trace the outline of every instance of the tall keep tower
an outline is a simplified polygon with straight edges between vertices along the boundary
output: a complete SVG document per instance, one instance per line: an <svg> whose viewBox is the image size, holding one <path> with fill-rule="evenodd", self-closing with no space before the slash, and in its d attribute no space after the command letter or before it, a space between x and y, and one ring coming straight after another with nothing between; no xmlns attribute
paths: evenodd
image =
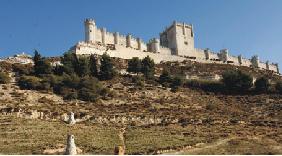
<svg viewBox="0 0 282 156"><path fill-rule="evenodd" d="M179 23L175 21L174 21L172 25L165 30L164 32L160 33L160 43L162 46L170 48L172 50L172 54L175 55L191 56L194 49L194 36L193 27L194 26L183 23Z"/></svg>
<svg viewBox="0 0 282 156"><path fill-rule="evenodd" d="M84 21L85 29L85 42L94 42L95 40L95 29L96 29L95 25L95 21L92 19L87 19Z"/></svg>

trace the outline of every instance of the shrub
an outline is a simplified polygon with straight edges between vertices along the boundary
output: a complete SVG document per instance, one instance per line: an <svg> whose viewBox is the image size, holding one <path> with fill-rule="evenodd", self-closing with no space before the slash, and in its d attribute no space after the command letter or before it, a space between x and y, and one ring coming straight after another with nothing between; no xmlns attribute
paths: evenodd
<svg viewBox="0 0 282 156"><path fill-rule="evenodd" d="M278 81L275 86L277 92L278 91L281 95L282 93L282 81Z"/></svg>
<svg viewBox="0 0 282 156"><path fill-rule="evenodd" d="M36 50L35 49L34 58L33 56L34 66L34 71L37 76L44 74L51 74L52 72L52 67L50 63L50 61L45 58L42 58L38 51Z"/></svg>
<svg viewBox="0 0 282 156"><path fill-rule="evenodd" d="M12 65L13 71L14 72L16 72L20 75L31 75L33 72L33 68L32 64L22 64L16 63Z"/></svg>
<svg viewBox="0 0 282 156"><path fill-rule="evenodd" d="M89 59L86 57L79 57L81 58L77 59L76 70L77 75L79 75L81 77L88 75L89 75L90 71L89 64Z"/></svg>
<svg viewBox="0 0 282 156"><path fill-rule="evenodd" d="M136 85L140 87L144 87L145 83L144 85L144 78L140 76L133 76L132 78L132 82L136 84Z"/></svg>
<svg viewBox="0 0 282 156"><path fill-rule="evenodd" d="M66 87L62 86L64 87L60 87L60 89L59 94L63 96L63 99L68 100L77 99L78 97L78 95L77 90L70 88Z"/></svg>
<svg viewBox="0 0 282 156"><path fill-rule="evenodd" d="M21 76L18 81L18 84L21 89L34 89L36 90L41 88L41 81L40 83L41 79L40 78L33 76Z"/></svg>
<svg viewBox="0 0 282 156"><path fill-rule="evenodd" d="M90 76L91 75L95 77L98 77L98 66L96 57L93 55L91 55L90 58L89 66L90 70L89 68L90 72Z"/></svg>
<svg viewBox="0 0 282 156"><path fill-rule="evenodd" d="M224 91L224 85L220 82L216 81L204 80L189 80L185 82L184 86L192 88L202 89L202 90L210 92L219 92Z"/></svg>
<svg viewBox="0 0 282 156"><path fill-rule="evenodd" d="M255 87L256 91L261 92L267 92L270 86L270 83L268 78L264 77L262 77L258 78L255 82Z"/></svg>
<svg viewBox="0 0 282 156"><path fill-rule="evenodd" d="M10 77L7 73L1 72L0 73L0 84L6 84L10 82Z"/></svg>
<svg viewBox="0 0 282 156"><path fill-rule="evenodd" d="M76 89L79 88L80 82L81 80L80 76L79 78L76 74L67 75L69 74L64 74L63 73L62 80L63 85L67 87Z"/></svg>
<svg viewBox="0 0 282 156"><path fill-rule="evenodd" d="M12 71L13 67L12 68L13 64L5 61L0 61L0 69L3 71L7 72L8 71Z"/></svg>
<svg viewBox="0 0 282 156"><path fill-rule="evenodd" d="M53 73L57 75L62 75L64 72L64 67L61 65L56 65L53 70Z"/></svg>
<svg viewBox="0 0 282 156"><path fill-rule="evenodd" d="M42 81L41 80L40 85L38 88L39 90L43 90L50 91L51 90L51 86L49 82L47 81Z"/></svg>
<svg viewBox="0 0 282 156"><path fill-rule="evenodd" d="M250 75L239 70L232 70L224 72L222 76L223 76L223 80L222 80L226 88L230 91L246 91L252 87L252 80L253 80L251 76Z"/></svg>
<svg viewBox="0 0 282 156"><path fill-rule="evenodd" d="M108 80L112 79L115 75L115 71L113 67L114 66L112 60L109 55L108 56L105 52L102 56L101 60L100 75L100 79L103 80Z"/></svg>
<svg viewBox="0 0 282 156"><path fill-rule="evenodd" d="M134 57L128 61L128 66L127 70L128 72L137 73L141 72L142 65L141 61L138 57Z"/></svg>
<svg viewBox="0 0 282 156"><path fill-rule="evenodd" d="M183 85L183 81L182 77L178 76L174 77L171 81L170 88L171 86L172 91L177 91L179 87L181 87Z"/></svg>
<svg viewBox="0 0 282 156"><path fill-rule="evenodd" d="M63 71L67 74L74 74L75 72L75 68L77 64L77 58L75 54L71 52L65 52L62 58L61 57L61 62L63 65Z"/></svg>
<svg viewBox="0 0 282 156"><path fill-rule="evenodd" d="M86 101L95 101L97 100L99 96L103 94L105 96L106 94L104 89L103 91L103 87L95 77L85 77L81 79L80 83L80 87L78 95L79 98Z"/></svg>
<svg viewBox="0 0 282 156"><path fill-rule="evenodd" d="M172 79L169 72L167 70L163 70L162 73L159 78L159 82L162 86L167 87L168 87L171 82L171 78Z"/></svg>
<svg viewBox="0 0 282 156"><path fill-rule="evenodd" d="M148 56L146 57L142 60L142 66L141 71L144 75L146 77L144 78L151 79L154 77L155 68L155 64L153 60L154 59L152 59Z"/></svg>

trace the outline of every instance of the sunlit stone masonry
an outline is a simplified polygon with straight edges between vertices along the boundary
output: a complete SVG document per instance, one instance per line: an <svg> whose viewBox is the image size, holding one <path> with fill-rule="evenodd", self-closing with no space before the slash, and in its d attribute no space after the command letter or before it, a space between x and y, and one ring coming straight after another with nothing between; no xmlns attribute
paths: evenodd
<svg viewBox="0 0 282 156"><path fill-rule="evenodd" d="M212 52L209 48L203 49L194 48L194 32L193 25L174 21L169 27L166 27L164 31L159 34L160 38L152 38L147 44L140 38L136 38L130 34L123 35L118 32L113 32L115 33L108 32L106 28L98 28L94 20L92 19L87 19L84 21L85 31L85 40L79 42L69 50L78 55L89 55L94 54L101 55L106 52L108 54L112 57L116 57L124 59L130 59L133 57L143 58L149 55L157 63L164 61L177 61L190 60L202 63L209 63L230 64L238 66L244 66L261 69L262 70L270 70L279 75L278 63L261 62L258 56L254 55L251 59L244 58L242 55L236 56L231 55L227 49L223 49L218 52Z"/></svg>

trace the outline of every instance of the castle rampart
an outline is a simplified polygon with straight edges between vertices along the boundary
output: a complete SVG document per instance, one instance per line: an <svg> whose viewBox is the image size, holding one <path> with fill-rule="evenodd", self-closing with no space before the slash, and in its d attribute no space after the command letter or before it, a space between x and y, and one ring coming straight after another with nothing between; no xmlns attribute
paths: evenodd
<svg viewBox="0 0 282 156"><path fill-rule="evenodd" d="M106 28L97 28L94 20L90 19L86 19L84 22L85 28L85 42L80 42L70 49L78 55L102 54L106 52L112 57L117 57L126 59L130 59L133 57L145 58L143 57L149 56L153 58L156 63L163 61L175 61L192 60L197 62L206 63L211 63L230 64L238 66L244 66L261 69L270 70L276 73L280 73L279 72L278 64L269 63L269 61L265 62L266 63L260 61L258 56L254 56L250 59L243 58L242 55L236 56L230 55L228 49L222 49L219 53L213 52L209 49L200 49L194 48L194 35L193 26L190 24L182 23L174 21L172 25L166 28L160 35L160 39L156 38L151 39L148 43L143 42L140 38L136 38L129 34L125 36L117 32L113 33L107 32ZM108 44L116 47L112 49L107 48Z"/></svg>

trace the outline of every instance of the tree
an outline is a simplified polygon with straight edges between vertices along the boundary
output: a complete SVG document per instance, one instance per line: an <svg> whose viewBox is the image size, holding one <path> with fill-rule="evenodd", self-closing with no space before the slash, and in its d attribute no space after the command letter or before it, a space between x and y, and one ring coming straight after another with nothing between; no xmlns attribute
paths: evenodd
<svg viewBox="0 0 282 156"><path fill-rule="evenodd" d="M89 62L88 58L84 57L80 57L77 61L76 67L76 71L77 75L79 75L81 77L88 75L90 73L89 66Z"/></svg>
<svg viewBox="0 0 282 156"><path fill-rule="evenodd" d="M0 73L0 84L6 84L10 82L10 77L7 73L1 72Z"/></svg>
<svg viewBox="0 0 282 156"><path fill-rule="evenodd" d="M114 66L112 60L109 55L108 55L105 53L104 53L101 58L100 76L100 79L103 80L109 80L113 78L115 74L115 71L113 67Z"/></svg>
<svg viewBox="0 0 282 156"><path fill-rule="evenodd" d="M75 54L71 52L65 52L61 60L61 61L63 65L63 69L65 73L69 74L73 74L75 72L75 68L77 63L77 59Z"/></svg>
<svg viewBox="0 0 282 156"><path fill-rule="evenodd" d="M97 60L95 56L93 55L91 55L90 58L89 65L90 71L90 75L96 77L98 77L98 69Z"/></svg>
<svg viewBox="0 0 282 156"><path fill-rule="evenodd" d="M148 56L146 57L142 60L142 65L141 72L144 74L145 78L150 79L154 77L155 68L155 64L153 60Z"/></svg>
<svg viewBox="0 0 282 156"><path fill-rule="evenodd" d="M282 93L282 81L281 80L277 82L275 86L275 88L281 95Z"/></svg>
<svg viewBox="0 0 282 156"><path fill-rule="evenodd" d="M64 66L60 65L56 65L53 70L53 73L56 75L62 75L64 72Z"/></svg>
<svg viewBox="0 0 282 156"><path fill-rule="evenodd" d="M135 73L139 74L137 73L141 72L142 65L141 61L138 57L134 57L128 61L128 66L127 71L130 72Z"/></svg>
<svg viewBox="0 0 282 156"><path fill-rule="evenodd" d="M171 82L171 77L169 72L165 69L162 71L162 73L159 78L159 83L163 85L164 87L168 87L170 82Z"/></svg>
<svg viewBox="0 0 282 156"><path fill-rule="evenodd" d="M255 82L255 87L256 91L261 92L267 92L270 86L269 79L268 79L265 77L262 77L258 78Z"/></svg>
<svg viewBox="0 0 282 156"><path fill-rule="evenodd" d="M34 63L34 69L35 75L40 76L38 75L47 74L51 74L52 72L52 67L50 63L46 58L42 58L40 54L37 50L35 50L33 59Z"/></svg>
<svg viewBox="0 0 282 156"><path fill-rule="evenodd" d="M252 87L253 83L252 81L253 81L252 77L250 75L239 70L228 70L230 71L225 71L222 76L223 76L223 80L222 80L226 88L231 91L246 91Z"/></svg>
<svg viewBox="0 0 282 156"><path fill-rule="evenodd" d="M38 62L42 59L40 53L36 50L35 49L33 60L35 65L39 63Z"/></svg>

